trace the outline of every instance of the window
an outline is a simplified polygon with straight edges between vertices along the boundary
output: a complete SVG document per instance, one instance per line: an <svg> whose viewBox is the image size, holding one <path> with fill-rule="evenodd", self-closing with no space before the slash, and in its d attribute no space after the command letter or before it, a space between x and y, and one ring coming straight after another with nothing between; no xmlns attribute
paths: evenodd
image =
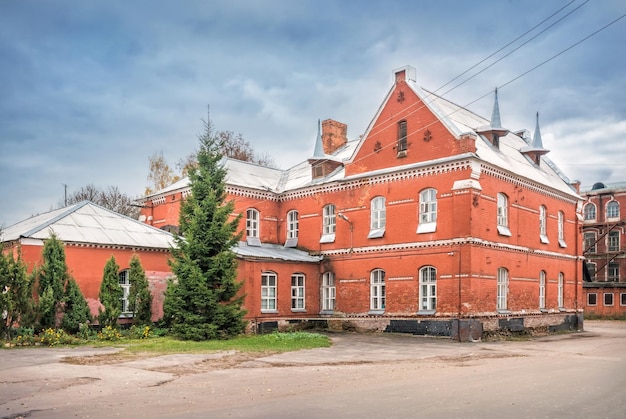
<svg viewBox="0 0 626 419"><path fill-rule="evenodd" d="M620 216L620 207L618 202L616 201L611 201L607 204L606 209L606 217L609 218L619 218Z"/></svg>
<svg viewBox="0 0 626 419"><path fill-rule="evenodd" d="M591 203L589 203L585 205L584 210L584 220L595 220L596 218L596 208L595 204Z"/></svg>
<svg viewBox="0 0 626 419"><path fill-rule="evenodd" d="M370 309L374 311L383 311L385 308L385 272L380 269L376 269L371 272L370 281Z"/></svg>
<svg viewBox="0 0 626 419"><path fill-rule="evenodd" d="M293 247L297 246L298 239L299 225L298 212L294 210L288 212L287 217L287 239L285 243L285 247Z"/></svg>
<svg viewBox="0 0 626 419"><path fill-rule="evenodd" d="M583 236L584 238L584 247L583 252L586 253L596 253L596 233L594 232L585 232Z"/></svg>
<svg viewBox="0 0 626 419"><path fill-rule="evenodd" d="M322 277L322 311L334 311L335 309L336 292L334 274L331 272L325 272Z"/></svg>
<svg viewBox="0 0 626 419"><path fill-rule="evenodd" d="M620 293L620 305L622 306L626 306L626 293Z"/></svg>
<svg viewBox="0 0 626 419"><path fill-rule="evenodd" d="M132 314L129 304L130 281L129 276L129 270L124 270L119 272L118 276L119 284L123 291L123 294L121 300L122 304L121 305L121 314L127 316Z"/></svg>
<svg viewBox="0 0 626 419"><path fill-rule="evenodd" d="M619 263L613 262L612 262L608 264L607 273L607 280L609 281L618 282L619 280Z"/></svg>
<svg viewBox="0 0 626 419"><path fill-rule="evenodd" d="M596 279L596 271L597 273L596 267L596 263L592 262L585 262L590 276L590 279L593 281L597 280Z"/></svg>
<svg viewBox="0 0 626 419"><path fill-rule="evenodd" d="M499 268L497 276L497 310L507 310L508 306L507 304L508 288L508 270L505 268Z"/></svg>
<svg viewBox="0 0 626 419"><path fill-rule="evenodd" d="M562 211L558 211L558 238L559 246L564 248L567 247L565 242L564 233L564 214Z"/></svg>
<svg viewBox="0 0 626 419"><path fill-rule="evenodd" d="M335 238L336 217L335 212L335 206L332 204L327 204L323 209L323 234L320 243L327 243L334 242Z"/></svg>
<svg viewBox="0 0 626 419"><path fill-rule="evenodd" d="M248 245L260 246L259 231L259 211L255 209L251 208L246 211L246 238Z"/></svg>
<svg viewBox="0 0 626 419"><path fill-rule="evenodd" d="M604 302L604 306L613 306L613 293L605 293L604 295L603 293Z"/></svg>
<svg viewBox="0 0 626 419"><path fill-rule="evenodd" d="M549 243L549 241L547 235L547 211L545 206L541 205L539 209L539 215L540 235L540 239L541 243L545 243L545 244Z"/></svg>
<svg viewBox="0 0 626 419"><path fill-rule="evenodd" d="M618 252L620 247L620 232L618 231L611 231L608 233L607 240L607 248L608 252Z"/></svg>
<svg viewBox="0 0 626 419"><path fill-rule="evenodd" d="M540 272L539 273L539 308L543 310L544 309L546 308L546 271L542 271Z"/></svg>
<svg viewBox="0 0 626 419"><path fill-rule="evenodd" d="M383 236L385 232L386 220L386 215L385 198L380 196L371 199L371 219L370 232L367 238L378 238Z"/></svg>
<svg viewBox="0 0 626 419"><path fill-rule="evenodd" d="M291 307L292 311L305 311L305 276L302 274L293 274L291 277Z"/></svg>
<svg viewBox="0 0 626 419"><path fill-rule="evenodd" d="M559 308L565 307L564 306L564 296L563 298L564 292L564 274L560 271L558 278L557 299L557 304Z"/></svg>
<svg viewBox="0 0 626 419"><path fill-rule="evenodd" d="M587 305L589 306L593 306L597 305L597 294L595 293L591 293L587 294Z"/></svg>
<svg viewBox="0 0 626 419"><path fill-rule="evenodd" d="M511 236L511 233L508 227L508 197L502 193L498 193L497 198L497 227L499 234L507 236Z"/></svg>
<svg viewBox="0 0 626 419"><path fill-rule="evenodd" d="M419 277L420 286L419 290L420 296L420 302L419 311L436 311L436 300L437 296L436 289L436 269L431 266L420 268Z"/></svg>
<svg viewBox="0 0 626 419"><path fill-rule="evenodd" d="M277 276L274 272L262 272L261 291L261 312L275 312L277 308L276 304L277 300L276 296Z"/></svg>
<svg viewBox="0 0 626 419"><path fill-rule="evenodd" d="M398 133L397 150L399 155L400 155L403 151L405 156L406 155L407 145L407 122L405 121L400 121L398 124Z"/></svg>
<svg viewBox="0 0 626 419"><path fill-rule="evenodd" d="M436 231L437 210L437 189L429 188L420 192L419 197L419 220L417 233L427 233Z"/></svg>

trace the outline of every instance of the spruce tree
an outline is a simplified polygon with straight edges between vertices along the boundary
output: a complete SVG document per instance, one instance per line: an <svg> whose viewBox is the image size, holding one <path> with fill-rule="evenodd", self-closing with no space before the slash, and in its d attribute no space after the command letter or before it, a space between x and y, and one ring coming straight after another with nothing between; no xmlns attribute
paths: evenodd
<svg viewBox="0 0 626 419"><path fill-rule="evenodd" d="M225 181L226 172L222 165L219 140L213 134L210 122L206 122L206 132L200 138L200 149L198 153L198 165L189 170L191 195L182 203L180 217L180 235L175 236L176 246L172 251L171 267L177 278L169 283L164 302L164 318L174 336L188 340L201 340L232 337L241 333L245 327L243 319L245 312L242 308L243 297L237 295L242 283L237 281L236 259L233 249L242 235L237 233L239 217L231 220L230 216L234 209L234 202L226 202Z"/></svg>
<svg viewBox="0 0 626 419"><path fill-rule="evenodd" d="M149 289L149 284L139 258L135 253L131 259L129 269L129 279L130 283L129 298L129 307L133 314L133 324L138 325L148 325L152 324L152 296Z"/></svg>
<svg viewBox="0 0 626 419"><path fill-rule="evenodd" d="M123 290L119 283L119 278L118 276L119 268L113 255L107 262L104 269L103 279L101 283L99 294L99 300L103 307L99 308L98 320L101 327L109 326L113 327L117 327L117 321L121 313L122 307Z"/></svg>
<svg viewBox="0 0 626 419"><path fill-rule="evenodd" d="M57 319L63 308L62 305L65 285L69 277L64 248L63 244L57 237L53 233L45 243L43 249L43 265L37 271L38 292L39 298L40 324L42 328L53 328L57 326Z"/></svg>
<svg viewBox="0 0 626 419"><path fill-rule="evenodd" d="M21 256L21 249L18 248L17 257L14 257L13 253L4 254L0 248L0 334L10 341L12 328L18 325L22 327L31 327L34 320L33 277L27 274L27 267Z"/></svg>
<svg viewBox="0 0 626 419"><path fill-rule="evenodd" d="M62 328L69 333L74 334L78 332L81 324L87 325L91 320L91 314L86 300L78 285L74 279L70 278L66 286L64 298L64 314L61 325Z"/></svg>

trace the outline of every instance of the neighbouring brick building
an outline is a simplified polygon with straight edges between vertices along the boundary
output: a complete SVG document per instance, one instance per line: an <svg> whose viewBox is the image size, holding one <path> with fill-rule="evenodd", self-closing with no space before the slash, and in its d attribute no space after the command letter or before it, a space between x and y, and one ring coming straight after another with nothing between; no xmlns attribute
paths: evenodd
<svg viewBox="0 0 626 419"><path fill-rule="evenodd" d="M245 237L236 249L249 321L260 328L306 321L337 327L449 336L463 340L479 337L483 331L537 328L556 330L582 328L582 267L578 193L545 154L538 122L532 137L527 130L513 132L502 126L496 93L491 121L417 86L414 68L407 66L394 71L391 87L363 136L348 142L346 125L329 119L320 123L312 158L284 171L225 158L227 192L236 205L233 217L242 214L241 228ZM166 230L178 224L179 206L190 190L187 178L141 200L143 207L141 221Z"/></svg>
<svg viewBox="0 0 626 419"><path fill-rule="evenodd" d="M585 301L585 312L602 316L618 316L626 314L626 220L623 210L626 206L626 182L605 184L598 182L590 189L581 190L581 194L585 200L583 208L583 254L585 258L586 271L583 286Z"/></svg>

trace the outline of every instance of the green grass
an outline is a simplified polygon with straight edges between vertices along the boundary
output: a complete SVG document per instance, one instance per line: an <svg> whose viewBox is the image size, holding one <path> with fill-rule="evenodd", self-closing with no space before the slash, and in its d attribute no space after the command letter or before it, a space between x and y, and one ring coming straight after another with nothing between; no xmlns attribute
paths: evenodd
<svg viewBox="0 0 626 419"><path fill-rule="evenodd" d="M115 342L98 342L96 346L100 347L109 346L123 347L129 352L149 352L166 354L177 353L197 353L227 350L236 350L244 352L262 352L266 351L277 352L285 352L322 347L330 347L330 338L320 334L305 332L286 332L284 333L273 333L261 335L242 336L226 340L194 341L183 341L168 337L156 337L148 339L125 339Z"/></svg>

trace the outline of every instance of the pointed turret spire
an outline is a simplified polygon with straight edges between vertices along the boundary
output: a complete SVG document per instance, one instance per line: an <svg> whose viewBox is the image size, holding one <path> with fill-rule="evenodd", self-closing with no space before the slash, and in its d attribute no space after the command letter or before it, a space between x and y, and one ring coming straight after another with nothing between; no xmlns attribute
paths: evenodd
<svg viewBox="0 0 626 419"><path fill-rule="evenodd" d="M540 130L539 121L539 114L537 111L536 116L536 126L533 138L532 148L539 150L543 150L544 148L542 142L541 134Z"/></svg>
<svg viewBox="0 0 626 419"><path fill-rule="evenodd" d="M314 150L313 158L324 158L325 154L323 145L322 141L322 137L321 120L318 119L318 131L316 140Z"/></svg>
<svg viewBox="0 0 626 419"><path fill-rule="evenodd" d="M502 127L498 100L498 90L496 86L495 91L495 98L494 103L491 120L491 127L496 128L500 128Z"/></svg>

